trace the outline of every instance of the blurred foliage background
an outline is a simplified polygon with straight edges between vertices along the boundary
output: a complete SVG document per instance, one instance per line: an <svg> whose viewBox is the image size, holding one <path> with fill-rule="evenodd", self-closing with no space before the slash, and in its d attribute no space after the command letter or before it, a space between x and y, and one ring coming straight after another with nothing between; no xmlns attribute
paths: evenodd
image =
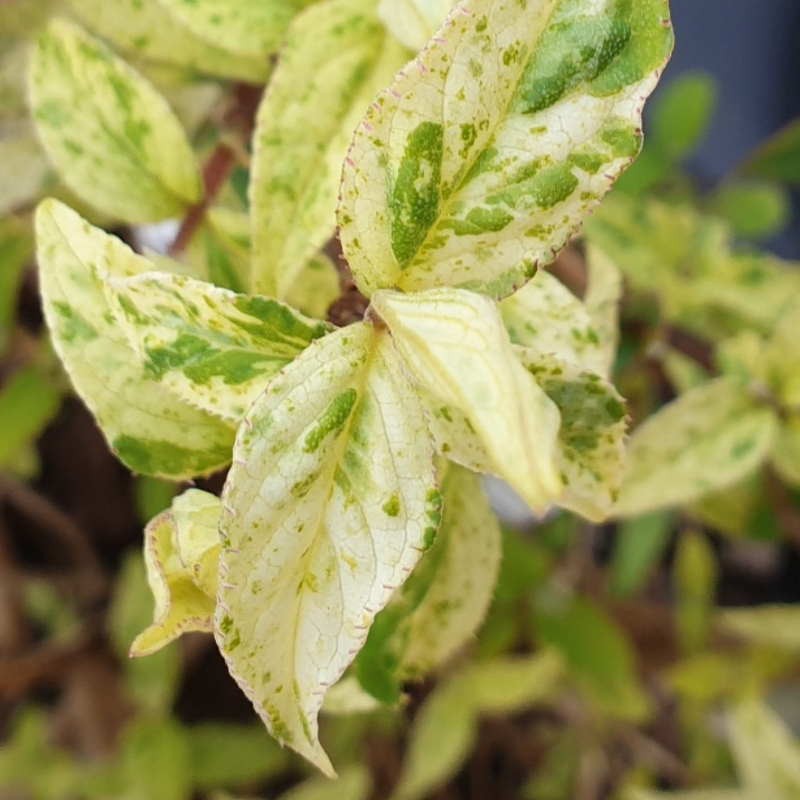
<svg viewBox="0 0 800 800"><path fill-rule="evenodd" d="M340 716L332 706L323 721L323 741L337 764L347 764L335 785L310 777L305 766L271 742L229 676L209 637L190 636L150 660L127 660L129 641L149 622L152 609L140 555L142 524L168 505L179 486L132 476L112 457L85 408L74 398L49 346L38 303L30 211L45 194L67 198L92 219L142 249L170 232L133 230L72 198L47 163L28 120L23 87L26 47L58 2L0 3L0 735L1 800L189 800L193 798L381 799L646 800L662 796L702 800L792 800L800 796L800 359L795 316L784 312L798 297L796 188L800 183L800 118L792 60L800 25L793 2L675 3L678 53L649 112L645 151L586 229L588 248L598 245L626 275L617 381L636 425L674 399L726 376L742 377L774 405L780 443L721 489L704 472L707 427L673 432L693 455L678 486L673 474L655 475L646 511L597 528L565 513L537 521L515 513L502 496L497 505L508 520L501 577L493 606L475 643L435 681L410 687L400 707ZM233 95L257 93L247 60L220 68L177 59L155 46L136 62L169 98L206 158L223 142L235 161L211 215L187 255L230 276L247 254L236 225L246 203L248 128L228 113ZM584 292L586 242L575 242L552 269L578 293ZM73 4L87 24L126 54L132 43L87 1ZM711 439L739 420L720 418ZM713 388L701 417L714 415ZM332 288L320 283L322 308Z"/></svg>

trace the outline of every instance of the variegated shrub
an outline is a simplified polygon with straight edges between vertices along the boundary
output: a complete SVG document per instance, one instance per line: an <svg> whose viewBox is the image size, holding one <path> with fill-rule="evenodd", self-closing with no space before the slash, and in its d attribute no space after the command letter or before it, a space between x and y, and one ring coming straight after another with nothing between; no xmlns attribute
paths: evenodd
<svg viewBox="0 0 800 800"><path fill-rule="evenodd" d="M130 30L153 29L147 40L105 29L107 13L93 2L74 0L77 15L123 50L218 72L227 52L230 77L266 78L269 54L278 53L256 118L249 190L250 219L202 194L200 168L181 124L144 74L73 22L54 21L41 36L31 61L30 94L41 143L72 192L122 223L202 216L184 259L139 255L53 198L41 203L36 217L42 297L55 348L118 458L137 473L184 481L229 468L221 500L192 488L146 528L146 564L155 599L155 621L134 643L133 654L147 655L188 630L212 631L228 666L273 735L331 775L334 770L318 738L318 717L328 691L350 668L362 691L388 703L399 700L402 683L436 669L468 641L485 615L498 569L500 532L477 473L500 476L540 515L557 505L598 521L611 513L624 471L625 404L608 379L615 348L619 278L609 259L593 258L589 290L583 300L543 271L641 148L641 110L669 56L672 38L666 0L550 0L193 2L175 0L129 4ZM339 294L334 264L322 249L338 232L345 263L368 309L345 327L319 318ZM169 26L188 32L172 53L160 39Z"/></svg>

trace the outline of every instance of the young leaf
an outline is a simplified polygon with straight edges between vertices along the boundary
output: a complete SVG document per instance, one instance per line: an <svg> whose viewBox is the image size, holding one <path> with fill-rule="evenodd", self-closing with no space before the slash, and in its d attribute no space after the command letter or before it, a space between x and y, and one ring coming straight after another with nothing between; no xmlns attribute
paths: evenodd
<svg viewBox="0 0 800 800"><path fill-rule="evenodd" d="M440 451L453 460L476 471L489 471L507 480L534 509L543 512L560 493L561 482L556 465L556 454L559 419L558 409L519 362L494 302L483 296L457 289L437 289L414 295L382 291L373 297L373 308L389 328L398 349L414 379L428 399Z"/></svg>
<svg viewBox="0 0 800 800"><path fill-rule="evenodd" d="M444 513L439 536L412 576L378 616L356 661L356 674L360 683L371 695L388 704L396 704L401 698L403 681L422 677L444 663L473 636L486 614L496 584L501 554L501 532L477 475L455 465L449 465L442 486Z"/></svg>
<svg viewBox="0 0 800 800"><path fill-rule="evenodd" d="M673 37L665 0L643 0L633 3L544 0L534 3L512 0L464 0L448 18L440 33L375 102L357 131L344 171L339 217L343 248L361 290L369 294L382 287L414 291L444 285L476 289L502 298L531 277L537 265L548 263L641 148L641 110L671 50Z"/></svg>
<svg viewBox="0 0 800 800"><path fill-rule="evenodd" d="M380 18L394 37L412 51L417 51L423 48L439 27L454 4L456 0L380 0L378 11Z"/></svg>
<svg viewBox="0 0 800 800"><path fill-rule="evenodd" d="M116 0L112 5L105 0L69 0L69 4L87 27L133 56L145 60L185 67L191 70L257 84L266 80L270 69L268 60L262 56L254 58L227 51L221 47L218 41L209 41L196 35L177 19L160 0Z"/></svg>
<svg viewBox="0 0 800 800"><path fill-rule="evenodd" d="M364 323L340 330L314 343L275 378L249 411L240 430L224 495L223 546L216 637L230 670L274 736L331 775L331 765L317 738L317 716L327 688L336 682L364 642L372 620L411 571L424 549L432 544L438 528L441 499L434 482L433 451L420 403L405 377L389 336Z"/></svg>
<svg viewBox="0 0 800 800"><path fill-rule="evenodd" d="M161 0L162 4L189 29L205 41L235 54L266 61L268 56L279 46L290 21L300 8L312 0Z"/></svg>
<svg viewBox="0 0 800 800"><path fill-rule="evenodd" d="M513 343L524 346L528 352L542 356L554 356L577 367L599 374L605 369L607 360L600 337L584 304L552 274L540 271L532 281L503 301L500 306L504 322Z"/></svg>
<svg viewBox="0 0 800 800"><path fill-rule="evenodd" d="M342 164L354 129L373 97L407 61L408 53L389 38L375 13L375 0L332 0L311 7L292 23L280 61L260 106L254 138L254 157L250 192L254 251L253 282L254 290L284 300L289 294L305 264L333 233Z"/></svg>
<svg viewBox="0 0 800 800"><path fill-rule="evenodd" d="M745 173L752 176L794 185L800 184L800 120L794 120L759 147L756 151L748 160L744 168Z"/></svg>
<svg viewBox="0 0 800 800"><path fill-rule="evenodd" d="M627 415L624 401L612 384L592 372L583 370L572 363L552 357L543 357L524 348L517 348L516 352L521 362L560 411L561 423L558 435L557 463L563 488L555 503L598 523L608 517L618 496L625 468L625 438L627 427Z"/></svg>
<svg viewBox="0 0 800 800"><path fill-rule="evenodd" d="M282 303L259 296L241 295L187 277L162 273L149 273L141 276L109 282L109 295L112 306L131 344L143 361L147 374L164 385L187 403L226 420L238 422L271 377L303 351L310 342L323 336L329 329L325 323L310 320Z"/></svg>
<svg viewBox="0 0 800 800"><path fill-rule="evenodd" d="M107 302L105 285L110 276L132 276L149 270L152 265L114 237L88 225L76 213L56 201L48 200L39 205L36 220L41 290L45 314L56 349L76 389L92 411L111 446L123 462L135 472L177 479L210 473L228 464L234 432L217 419L182 402L149 376L130 347Z"/></svg>
<svg viewBox="0 0 800 800"><path fill-rule="evenodd" d="M83 199L104 212L131 223L155 221L179 215L201 196L201 182L192 150L183 129L166 102L145 79L101 43L70 22L56 19L40 37L32 59L30 78L32 110L45 149L68 186Z"/></svg>
<svg viewBox="0 0 800 800"><path fill-rule="evenodd" d="M441 684L426 701L414 723L405 766L399 785L391 800L418 800L445 782L458 768L474 746L480 714L507 714L522 710L547 698L552 694L562 674L561 661L553 652L545 652L534 657L498 659L473 665Z"/></svg>
<svg viewBox="0 0 800 800"><path fill-rule="evenodd" d="M756 405L750 398L745 387L730 378L719 378L688 392L647 420L633 434L629 448L627 469L616 511L621 516L632 516L654 510L690 503L713 491L732 485L755 470L762 462L771 448L776 426L775 415L770 409Z"/></svg>
<svg viewBox="0 0 800 800"><path fill-rule="evenodd" d="M191 490L175 500L170 510L161 514L149 523L145 531L145 558L148 580L155 602L153 623L134 640L130 651L132 656L147 656L159 650L185 632L193 631L210 632L213 628L218 562L220 546L218 526L221 509L219 500L212 495L196 490Z"/></svg>

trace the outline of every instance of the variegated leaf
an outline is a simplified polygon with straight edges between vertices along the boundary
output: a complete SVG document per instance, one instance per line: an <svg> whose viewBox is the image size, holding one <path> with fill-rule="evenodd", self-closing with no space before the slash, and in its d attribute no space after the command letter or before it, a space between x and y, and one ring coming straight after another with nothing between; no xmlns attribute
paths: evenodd
<svg viewBox="0 0 800 800"><path fill-rule="evenodd" d="M52 199L40 204L36 220L41 289L45 314L55 347L77 390L94 415L116 454L135 472L179 479L213 472L229 463L234 434L231 428L211 416L180 401L149 375L130 346L105 298L105 286L110 276L127 277L149 271L151 263L133 252L119 240L89 225L70 209Z"/></svg>
<svg viewBox="0 0 800 800"><path fill-rule="evenodd" d="M225 50L218 41L210 41L195 34L170 12L160 0L114 0L113 4L105 0L69 0L70 5L81 20L88 28L107 39L132 56L140 59L185 67L202 73L257 83L265 81L270 71L268 59L262 57L254 58Z"/></svg>
<svg viewBox="0 0 800 800"><path fill-rule="evenodd" d="M145 79L101 43L70 22L56 19L40 37L32 59L31 72L31 95L33 114L44 147L64 181L77 195L102 211L132 223L160 220L180 214L201 196L201 183L195 159L185 133L167 103Z"/></svg>
<svg viewBox="0 0 800 800"><path fill-rule="evenodd" d="M257 396L265 389L268 379L303 351L311 341L325 335L331 329L326 324L305 317L282 303L261 296L237 294L188 277L154 272L132 278L114 280L108 283L109 299L131 345L139 354L147 373L189 404L229 421L238 423Z"/></svg>
<svg viewBox="0 0 800 800"><path fill-rule="evenodd" d="M516 353L538 384L559 409L561 416L558 444L558 464L564 488L556 503L595 522L603 521L610 513L619 493L625 469L625 438L627 427L625 403L613 385L599 375L552 356L544 356L520 347Z"/></svg>
<svg viewBox="0 0 800 800"><path fill-rule="evenodd" d="M435 486L432 447L420 404L401 367L389 335L361 322L318 340L272 381L251 409L241 426L224 495L223 550L216 636L230 670L274 736L331 775L333 767L318 740L317 717L327 688L334 684L362 646L373 619L412 570L425 547L433 542L439 522L440 495Z"/></svg>
<svg viewBox="0 0 800 800"><path fill-rule="evenodd" d="M456 0L380 0L378 11L380 17L392 35L412 51L421 50L441 25L454 4Z"/></svg>
<svg viewBox="0 0 800 800"><path fill-rule="evenodd" d="M190 30L205 41L233 53L254 59L265 60L280 45L290 21L299 10L314 0L159 0L163 5Z"/></svg>
<svg viewBox="0 0 800 800"><path fill-rule="evenodd" d="M732 485L754 471L763 461L771 448L776 428L776 417L769 407L756 405L748 395L746 387L731 378L719 378L686 393L643 423L634 433L630 442L626 473L616 510L620 516L631 516L662 508L691 503L712 492Z"/></svg>
<svg viewBox="0 0 800 800"><path fill-rule="evenodd" d="M623 292L623 282L622 273L614 261L599 248L588 243L587 250L588 282L584 302L599 340L598 373L606 378L611 375L616 357L619 343L619 309Z"/></svg>
<svg viewBox="0 0 800 800"><path fill-rule="evenodd" d="M519 362L495 303L486 297L459 289L435 289L412 295L382 291L373 296L373 309L387 325L406 364L433 412L433 423L440 450L453 460L477 471L489 471L507 480L535 510L542 511L560 495L561 483L557 466L557 439L560 421L557 408ZM469 439L478 439L481 448L474 447Z"/></svg>
<svg viewBox="0 0 800 800"><path fill-rule="evenodd" d="M499 297L506 296L532 276L536 267L549 262L641 147L641 110L670 52L673 39L666 0L640 0L635 3L593 0L465 0L456 7L437 36L377 100L358 129L344 171L339 218L345 255L363 292L389 287L412 291L444 285L475 289Z"/></svg>
<svg viewBox="0 0 800 800"><path fill-rule="evenodd" d="M291 26L281 59L260 106L254 138L254 157L250 192L254 251L253 289L281 299L287 298L303 267L333 234L342 163L355 127L371 101L408 59L407 51L387 36L375 13L375 0L330 0L307 9Z"/></svg>
<svg viewBox="0 0 800 800"><path fill-rule="evenodd" d="M541 271L532 281L499 304L501 312L512 342L542 356L554 356L577 367L600 374L604 372L607 360L603 343L585 305L552 274Z"/></svg>
<svg viewBox="0 0 800 800"><path fill-rule="evenodd" d="M147 656L159 650L184 633L192 631L212 632L216 589L216 575L220 545L218 527L221 511L219 499L205 492L190 490L174 500L171 509L160 514L149 523L145 531L145 561L148 579L155 603L153 623L135 639L131 647L131 656Z"/></svg>

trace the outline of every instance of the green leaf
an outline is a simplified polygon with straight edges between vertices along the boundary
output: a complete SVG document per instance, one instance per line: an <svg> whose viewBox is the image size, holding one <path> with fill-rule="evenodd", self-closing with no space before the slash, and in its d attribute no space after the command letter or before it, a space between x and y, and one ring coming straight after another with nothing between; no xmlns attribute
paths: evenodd
<svg viewBox="0 0 800 800"><path fill-rule="evenodd" d="M673 570L676 599L675 619L679 641L685 650L692 652L700 650L707 643L713 610L718 574L715 552L703 534L688 530L679 537Z"/></svg>
<svg viewBox="0 0 800 800"><path fill-rule="evenodd" d="M441 488L444 512L439 536L411 577L376 619L365 644L356 661L356 673L361 684L371 694L387 704L400 701L402 683L410 679L418 679L442 665L472 638L485 617L495 588L501 558L501 532L477 475L455 465L449 465Z"/></svg>
<svg viewBox="0 0 800 800"><path fill-rule="evenodd" d="M603 344L585 305L553 275L542 271L531 281L500 304L502 316L512 342L525 347L528 352L543 356L554 356L563 361L591 372L600 373L605 370L607 358L603 348Z"/></svg>
<svg viewBox="0 0 800 800"><path fill-rule="evenodd" d="M768 408L759 406L748 396L747 388L730 378L719 378L688 392L662 409L635 430L630 442L627 469L616 510L617 515L625 517L693 502L712 492L734 484L756 470L771 448L776 428L775 414Z"/></svg>
<svg viewBox="0 0 800 800"><path fill-rule="evenodd" d="M794 800L800 793L800 748L784 722L762 702L751 698L739 704L731 713L729 723L729 734L738 772L748 797L775 800Z"/></svg>
<svg viewBox="0 0 800 800"><path fill-rule="evenodd" d="M24 269L33 256L33 237L28 225L14 217L9 217L0 221L0 353L4 352L14 320L17 302L17 293Z"/></svg>
<svg viewBox="0 0 800 800"><path fill-rule="evenodd" d="M200 229L190 242L187 249L187 261L193 266L192 277L200 278L217 286L241 293L246 291L250 283L250 267L251 251L249 218L246 213L220 207L209 209Z"/></svg>
<svg viewBox="0 0 800 800"><path fill-rule="evenodd" d="M545 652L534 657L497 659L469 666L438 686L425 702L414 722L403 773L392 800L415 800L426 796L443 784L456 772L473 747L477 738L479 717L483 714L508 714L520 711L545 700L553 694L562 674L561 661L553 652Z"/></svg>
<svg viewBox="0 0 800 800"><path fill-rule="evenodd" d="M434 480L433 449L420 405L387 333L364 323L342 329L314 343L274 379L248 412L239 434L224 495L223 549L216 629L217 641L232 673L274 736L331 775L333 769L317 738L317 716L327 688L336 682L363 644L373 619L400 586L437 533L441 502Z"/></svg>
<svg viewBox="0 0 800 800"><path fill-rule="evenodd" d="M427 403L439 449L447 457L475 471L490 472L506 479L535 510L543 511L560 495L561 481L555 464L559 421L558 409L518 360L495 304L487 298L464 290L438 289L413 295L382 291L373 298L373 309L388 326L397 347Z"/></svg>
<svg viewBox="0 0 800 800"><path fill-rule="evenodd" d="M652 569L662 556L669 540L672 520L670 515L663 513L653 513L627 521L620 526L615 543L610 574L610 588L615 595L625 597L636 593L646 582Z"/></svg>
<svg viewBox="0 0 800 800"><path fill-rule="evenodd" d="M791 201L787 192L778 186L765 183L745 182L737 182L723 185L710 199L710 208L712 212L724 218L730 225L735 234L746 239L758 239L767 238L778 233L785 228L791 218Z"/></svg>
<svg viewBox="0 0 800 800"><path fill-rule="evenodd" d="M124 665L127 688L132 698L143 710L160 715L170 707L178 686L179 676L179 655L175 648L168 648L146 659L129 659L130 645L136 635L147 626L152 618L152 598L148 585L145 565L139 553L131 553L124 561L115 586L108 620L109 636L115 652Z"/></svg>
<svg viewBox="0 0 800 800"><path fill-rule="evenodd" d="M403 70L367 113L357 132L344 170L339 218L343 248L359 286L367 295L382 287L414 291L444 285L475 289L501 298L531 278L537 265L548 264L640 149L641 110L671 50L673 39L666 2L658 0L627 3L548 0L533 6L513 0L465 0L416 60Z"/></svg>
<svg viewBox="0 0 800 800"><path fill-rule="evenodd" d="M0 468L9 466L22 449L33 442L55 415L61 403L61 394L57 387L34 367L26 367L17 372L0 388Z"/></svg>
<svg viewBox="0 0 800 800"><path fill-rule="evenodd" d="M333 234L342 165L354 129L376 93L385 86L409 58L406 51L387 36L375 13L375 0L333 0L310 7L291 25L280 63L260 105L254 137L253 167L250 192L254 252L253 289L279 299L287 298L306 263Z"/></svg>
<svg viewBox="0 0 800 800"><path fill-rule="evenodd" d="M121 744L121 777L125 800L185 800L192 795L192 767L189 748L183 731L177 722L168 718L151 719L144 717L135 720L124 732Z"/></svg>
<svg viewBox="0 0 800 800"><path fill-rule="evenodd" d="M653 104L652 126L650 130L653 145L670 160L675 161L681 160L692 153L706 135L716 108L717 94L717 86L712 76L702 73L684 73L667 85Z"/></svg>
<svg viewBox="0 0 800 800"><path fill-rule="evenodd" d="M190 30L205 41L232 53L250 58L265 60L281 43L291 18L304 6L312 0L161 0L163 5Z"/></svg>
<svg viewBox="0 0 800 800"><path fill-rule="evenodd" d="M370 784L368 772L361 766L351 766L343 770L336 781L332 781L322 778L315 778L307 781L280 796L279 800L366 800L370 790Z"/></svg>
<svg viewBox="0 0 800 800"><path fill-rule="evenodd" d="M262 56L253 58L227 51L221 47L218 41L209 41L194 34L162 4L162 0L116 0L112 5L105 0L69 0L70 5L86 26L136 58L176 65L207 74L256 83L265 82L270 70L268 60Z"/></svg>
<svg viewBox="0 0 800 800"><path fill-rule="evenodd" d="M217 790L221 788L233 788L247 784L260 783L282 771L288 766L289 756L274 743L261 726L205 723L191 726L184 730L189 749L193 773L192 782L195 789L200 791Z"/></svg>
<svg viewBox="0 0 800 800"><path fill-rule="evenodd" d="M800 183L800 119L792 122L773 136L758 148L754 154L750 157L744 167L745 174L752 176L795 185Z"/></svg>
<svg viewBox="0 0 800 800"><path fill-rule="evenodd" d="M229 463L233 431L216 419L180 401L147 373L125 338L105 298L108 276L127 277L147 272L152 265L114 237L92 227L66 206L52 200L40 204L36 218L41 290L45 314L55 348L81 397L88 405L117 455L135 472L169 478L180 479L213 472Z"/></svg>
<svg viewBox="0 0 800 800"><path fill-rule="evenodd" d="M162 513L148 524L145 531L145 559L148 580L155 602L152 624L137 636L131 645L130 654L135 657L146 656L158 651L185 632L195 631L210 632L213 628L220 542L218 529L221 510L220 500L212 495L198 490L189 490L174 500L170 510Z"/></svg>
<svg viewBox="0 0 800 800"><path fill-rule="evenodd" d="M237 294L188 277L163 273L150 273L130 278L109 281L109 300L131 344L142 360L146 373L188 404L237 424L272 376L301 353L312 342L330 330L326 324L305 317L282 303L261 296Z"/></svg>
<svg viewBox="0 0 800 800"><path fill-rule="evenodd" d="M70 22L55 19L40 37L32 59L30 78L32 110L43 145L65 183L86 202L129 223L155 221L180 215L190 205L200 199L202 187L195 159L185 133L167 103L145 79L101 43Z"/></svg>
<svg viewBox="0 0 800 800"><path fill-rule="evenodd" d="M440 26L449 12L455 4L455 0L380 0L378 7L378 14L390 33L410 50L416 51L422 49Z"/></svg>
<svg viewBox="0 0 800 800"><path fill-rule="evenodd" d="M172 482L143 476L136 479L135 490L135 496L137 512L140 520L146 524L149 520L168 509L176 493L177 486Z"/></svg>
<svg viewBox="0 0 800 800"><path fill-rule="evenodd" d="M627 415L624 400L612 385L595 373L583 370L569 362L553 357L541 357L523 348L516 348L519 359L560 412L561 424L558 435L557 465L563 486L561 494L555 500L556 504L598 523L608 517L617 499L625 470L625 439L627 428Z"/></svg>
<svg viewBox="0 0 800 800"><path fill-rule="evenodd" d="M580 598L552 598L542 596L537 604L535 620L535 635L540 642L555 650L562 656L572 678L597 708L609 717L640 721L647 715L650 703L637 677L634 651L620 628L600 607Z"/></svg>

